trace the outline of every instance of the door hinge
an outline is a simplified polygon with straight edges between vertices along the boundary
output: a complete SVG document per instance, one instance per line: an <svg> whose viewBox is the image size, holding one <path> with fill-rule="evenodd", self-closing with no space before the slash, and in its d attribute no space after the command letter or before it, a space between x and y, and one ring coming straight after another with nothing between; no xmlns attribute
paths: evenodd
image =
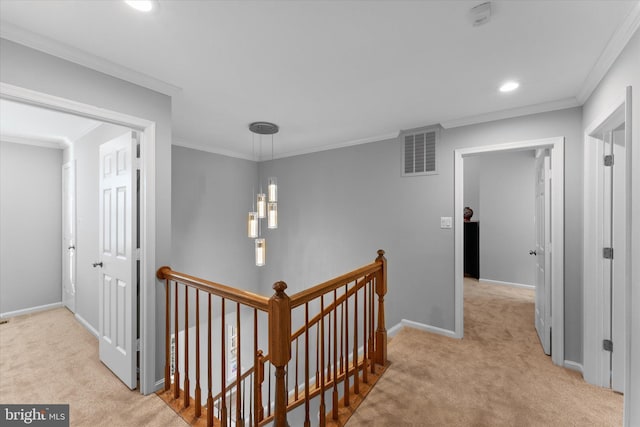
<svg viewBox="0 0 640 427"><path fill-rule="evenodd" d="M138 262L141 258L141 248L136 248L136 259Z"/></svg>
<svg viewBox="0 0 640 427"><path fill-rule="evenodd" d="M614 255L613 248L609 247L605 247L607 248L603 248L603 258L608 259L613 259L614 257Z"/></svg>
<svg viewBox="0 0 640 427"><path fill-rule="evenodd" d="M141 350L141 342L139 338L136 341L136 350L139 351Z"/></svg>
<svg viewBox="0 0 640 427"><path fill-rule="evenodd" d="M611 352L613 351L613 344L612 340L606 339L604 339L602 343L603 347L603 350Z"/></svg>
<svg viewBox="0 0 640 427"><path fill-rule="evenodd" d="M604 166L613 166L614 162L614 156L612 155L605 155L604 158Z"/></svg>
<svg viewBox="0 0 640 427"><path fill-rule="evenodd" d="M141 158L137 157L136 159L135 157L135 166L137 170L141 170L142 163Z"/></svg>

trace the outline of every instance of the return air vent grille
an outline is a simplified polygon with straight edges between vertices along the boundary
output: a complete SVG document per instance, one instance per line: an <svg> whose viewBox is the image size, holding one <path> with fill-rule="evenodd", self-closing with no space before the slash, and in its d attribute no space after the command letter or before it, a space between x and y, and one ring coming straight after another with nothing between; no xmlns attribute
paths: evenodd
<svg viewBox="0 0 640 427"><path fill-rule="evenodd" d="M436 164L436 144L438 137L438 131L434 129L417 133L401 134L403 151L403 176L428 175L437 173Z"/></svg>

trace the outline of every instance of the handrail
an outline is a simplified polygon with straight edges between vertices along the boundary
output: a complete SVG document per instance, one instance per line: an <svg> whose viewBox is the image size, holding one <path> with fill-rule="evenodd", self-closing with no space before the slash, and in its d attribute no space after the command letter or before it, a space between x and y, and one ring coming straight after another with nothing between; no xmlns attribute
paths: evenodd
<svg viewBox="0 0 640 427"><path fill-rule="evenodd" d="M375 272L381 269L381 265L378 261L359 268L343 275L330 280L295 294L290 297L292 309L311 301L321 296L361 277Z"/></svg>
<svg viewBox="0 0 640 427"><path fill-rule="evenodd" d="M172 270L169 266L163 266L158 270L156 275L158 279L165 280L165 279L177 281L186 284L204 291L251 307L265 312L269 312L269 298L251 292L245 291L217 283Z"/></svg>

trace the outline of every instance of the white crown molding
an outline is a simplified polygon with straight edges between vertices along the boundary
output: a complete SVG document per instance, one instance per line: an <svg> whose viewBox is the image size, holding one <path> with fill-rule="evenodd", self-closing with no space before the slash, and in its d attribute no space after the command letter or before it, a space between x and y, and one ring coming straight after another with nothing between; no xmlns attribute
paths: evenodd
<svg viewBox="0 0 640 427"><path fill-rule="evenodd" d="M170 96L174 96L181 92L182 88L129 68L68 45L61 43L6 22L2 21L0 27L0 37L75 63L115 77L164 94Z"/></svg>
<svg viewBox="0 0 640 427"><path fill-rule="evenodd" d="M253 157L248 155L244 153L218 148L220 147L202 145L182 140L178 140L174 139L172 142L172 145L196 150L225 156L235 158L252 161L257 161Z"/></svg>
<svg viewBox="0 0 640 427"><path fill-rule="evenodd" d="M64 149L70 146L70 142L66 139L42 137L36 137L24 135L18 135L2 134L0 136L0 140L4 142L36 146L41 147L55 149Z"/></svg>
<svg viewBox="0 0 640 427"><path fill-rule="evenodd" d="M631 38L640 26L640 2L638 2L630 13L616 31L589 73L576 98L581 105L585 103L605 75L618 57Z"/></svg>
<svg viewBox="0 0 640 427"><path fill-rule="evenodd" d="M274 156L273 159L277 159L291 157L306 154L308 154L342 148L387 140L397 138L399 134L399 130L391 133L383 134L365 138L327 145L314 147L282 153ZM260 161L270 160L272 158L266 158L263 156Z"/></svg>
<svg viewBox="0 0 640 427"><path fill-rule="evenodd" d="M576 99L572 97L564 99L543 103L516 108L491 112L489 113L441 122L442 127L446 129L476 124L498 120L511 118L540 113L575 107L582 105Z"/></svg>

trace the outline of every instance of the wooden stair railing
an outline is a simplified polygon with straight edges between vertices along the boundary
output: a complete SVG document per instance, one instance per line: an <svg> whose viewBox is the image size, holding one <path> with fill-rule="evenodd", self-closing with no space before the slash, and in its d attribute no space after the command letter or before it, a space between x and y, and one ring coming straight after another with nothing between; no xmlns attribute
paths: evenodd
<svg viewBox="0 0 640 427"><path fill-rule="evenodd" d="M165 329L165 385L159 395L190 424L212 426L261 426L271 422L277 427L287 426L287 413L304 405L304 426L311 426L310 401L319 396L319 426L342 425L375 383L387 365L387 342L384 311L384 297L387 291L385 251L379 250L377 259L370 264L289 297L285 292L287 285L283 282L274 283L275 294L269 298L174 271L167 267L160 268L157 273L158 278L165 281L166 300ZM206 362L201 362L201 324L205 324ZM201 305L207 312L205 322L200 317ZM201 384L201 370L206 374L206 384ZM260 347L268 345L268 354L264 355ZM310 308L317 309L318 313L310 318ZM292 333L292 323L301 325ZM251 366L243 372L243 362ZM193 360L188 359L191 350L194 354Z"/></svg>

